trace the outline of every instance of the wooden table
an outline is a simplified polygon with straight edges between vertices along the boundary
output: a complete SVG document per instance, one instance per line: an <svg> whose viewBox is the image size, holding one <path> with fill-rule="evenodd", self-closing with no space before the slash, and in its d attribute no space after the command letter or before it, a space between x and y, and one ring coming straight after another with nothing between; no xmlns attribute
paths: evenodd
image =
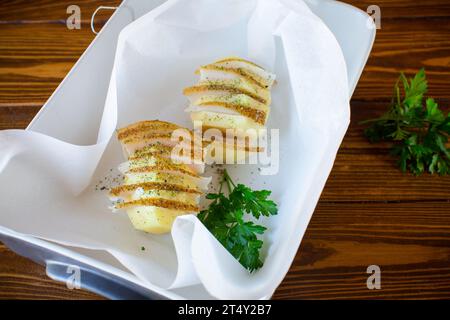
<svg viewBox="0 0 450 320"><path fill-rule="evenodd" d="M411 0L353 0L348 2L364 10L370 5L377 4L381 9L381 26L371 56L351 101L352 122L337 156L336 162L291 269L273 297L279 299L293 298L324 299L349 298L424 298L450 298L450 177L425 175L418 177L400 173L387 153L387 145L371 145L364 138L358 121L380 114L390 100L393 84L401 70L411 74L422 67L426 68L430 87L429 94L437 99L441 106L450 106L450 2L446 0L415 1ZM10 0L1 2L0 13L0 129L25 128L94 37L89 28L89 17L98 5L117 5L120 1L96 1L92 0L62 1L43 0L35 1ZM44 268L15 254L0 244L0 298L28 298L98 299L96 295L78 290L70 290L46 277ZM82 30L68 30L65 25L66 9L71 3L81 6ZM368 290L366 267L377 264L381 269L381 290ZM103 14L96 20L101 25L108 17Z"/></svg>

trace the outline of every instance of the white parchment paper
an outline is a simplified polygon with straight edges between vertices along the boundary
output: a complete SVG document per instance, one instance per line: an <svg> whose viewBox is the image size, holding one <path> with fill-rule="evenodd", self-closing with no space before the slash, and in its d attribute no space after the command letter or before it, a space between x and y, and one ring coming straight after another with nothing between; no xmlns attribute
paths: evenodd
<svg viewBox="0 0 450 320"><path fill-rule="evenodd" d="M340 47L333 35L319 18L300 0L171 0L130 24L120 34L112 76L97 141L89 146L76 146L33 131L9 130L0 132L0 225L18 232L72 246L108 251L141 280L165 288L174 288L201 283L215 297L225 299L255 299L270 296L284 277L292 261L332 166L336 153L349 123L349 103L346 66ZM260 176L248 165L229 167L231 175L254 188L272 189L274 199L279 205L279 214L262 222L269 228L264 237L264 267L251 275L225 250L194 216L180 217L175 221L171 235L150 235L134 230L125 214L109 212L106 192L95 191L98 181L115 173L111 170L124 160L119 145L113 135L116 128L144 119L160 119L191 127L188 115L183 112L186 102L181 89L196 82L195 67L231 55L242 56L258 63L277 75L277 84L273 90L272 110L268 127L280 129L280 170L275 176Z"/></svg>

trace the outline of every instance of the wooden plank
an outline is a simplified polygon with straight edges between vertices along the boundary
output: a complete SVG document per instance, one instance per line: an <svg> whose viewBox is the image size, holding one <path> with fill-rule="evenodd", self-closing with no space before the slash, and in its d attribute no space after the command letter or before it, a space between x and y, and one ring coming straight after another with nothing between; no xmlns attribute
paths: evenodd
<svg viewBox="0 0 450 320"><path fill-rule="evenodd" d="M83 290L69 290L65 285L52 280L48 278L43 267L25 258L19 256L11 251L0 242L0 299L91 299L102 299L102 297Z"/></svg>
<svg viewBox="0 0 450 320"><path fill-rule="evenodd" d="M450 298L450 217L449 204L439 202L382 204L384 203L334 204L320 202L316 209L296 257L287 276L274 295L274 299L347 299L363 299L382 298L409 299ZM366 272L368 265L378 265L381 270L381 290L369 290L365 284L368 276Z"/></svg>
<svg viewBox="0 0 450 320"><path fill-rule="evenodd" d="M419 177L414 176L408 173L402 173L396 166L392 158L387 155L374 153L370 154L359 153L353 154L346 154L341 150L337 157L335 164L324 189L321 196L321 201L336 202L361 202L388 201L392 202L399 201L428 201L433 200L446 201L450 201L450 177L425 174Z"/></svg>
<svg viewBox="0 0 450 320"><path fill-rule="evenodd" d="M450 81L450 25L447 18L430 20L417 18L413 23L409 20L399 19L388 20L377 33L373 49L367 64L352 99L363 100L369 100L391 98L393 85L402 71L413 74L421 68L425 67L430 84L429 95L439 98L448 97L448 85Z"/></svg>
<svg viewBox="0 0 450 320"><path fill-rule="evenodd" d="M0 106L0 130L7 129L25 129L39 110L41 107L40 105L36 106L32 104L28 105L14 106Z"/></svg>
<svg viewBox="0 0 450 320"><path fill-rule="evenodd" d="M94 35L86 26L79 30L68 30L64 25L56 24L21 25L8 25L1 26L0 39L0 105L38 104L43 105L93 39Z"/></svg>

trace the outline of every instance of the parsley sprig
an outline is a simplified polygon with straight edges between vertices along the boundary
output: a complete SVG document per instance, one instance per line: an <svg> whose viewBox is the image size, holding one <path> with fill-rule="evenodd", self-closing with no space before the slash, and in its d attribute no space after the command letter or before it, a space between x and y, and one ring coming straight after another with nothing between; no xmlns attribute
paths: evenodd
<svg viewBox="0 0 450 320"><path fill-rule="evenodd" d="M389 110L379 118L367 120L361 123L372 123L364 132L370 142L389 141L395 142L390 153L398 158L398 163L403 173L409 169L413 174L419 175L426 171L443 175L450 174L450 149L446 147L450 132L450 114L445 115L439 108L434 99L428 98L424 101L424 95L427 91L427 83L424 69L421 69L413 78L408 80L402 72L394 88L394 95ZM403 91L399 86L403 85Z"/></svg>
<svg viewBox="0 0 450 320"><path fill-rule="evenodd" d="M244 220L245 214L250 214L257 219L261 216L269 216L277 214L277 205L273 201L268 199L272 191L265 190L255 191L242 184L235 184L226 170L224 170L218 193L211 193L207 194L206 198L212 200L208 208L200 212L198 217L207 228L230 253L246 268L251 272L262 267L263 263L260 258L260 251L264 242L257 237L265 232L266 227L258 225L251 221ZM228 197L222 192L224 184L228 190Z"/></svg>

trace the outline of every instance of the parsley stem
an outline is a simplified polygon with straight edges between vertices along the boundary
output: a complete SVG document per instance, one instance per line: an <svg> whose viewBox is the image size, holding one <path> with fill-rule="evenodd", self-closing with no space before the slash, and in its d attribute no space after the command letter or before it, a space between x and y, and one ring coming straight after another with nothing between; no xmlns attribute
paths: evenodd
<svg viewBox="0 0 450 320"><path fill-rule="evenodd" d="M224 169L223 176L223 181L227 183L227 186L230 193L232 192L232 191L236 186L232 180L226 169ZM232 187L233 185L233 189Z"/></svg>

